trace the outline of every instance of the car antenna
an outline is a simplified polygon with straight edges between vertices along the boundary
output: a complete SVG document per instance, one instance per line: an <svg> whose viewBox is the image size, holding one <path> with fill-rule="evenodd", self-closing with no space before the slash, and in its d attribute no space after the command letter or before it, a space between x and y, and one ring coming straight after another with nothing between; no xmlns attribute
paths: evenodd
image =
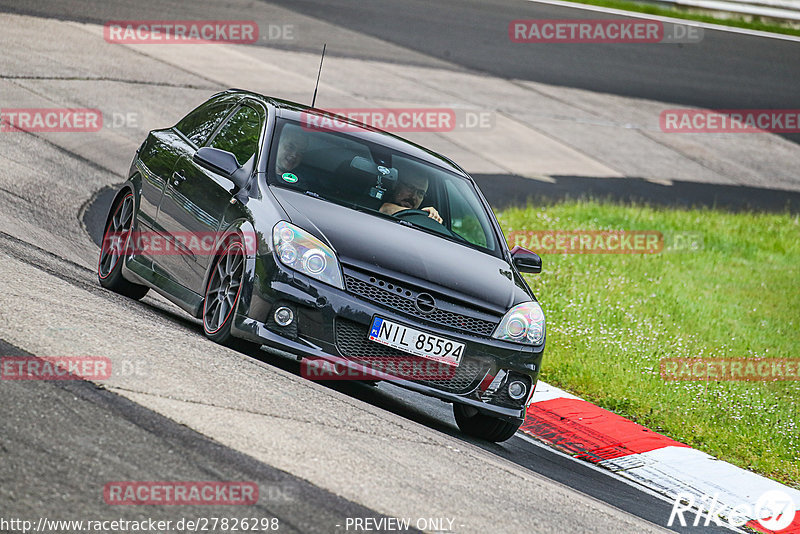
<svg viewBox="0 0 800 534"><path fill-rule="evenodd" d="M318 86L320 78L322 66L324 58L326 47L326 43L324 43L320 63L318 74L318 78L317 79L313 96L312 101L311 107L314 108L316 99Z"/></svg>

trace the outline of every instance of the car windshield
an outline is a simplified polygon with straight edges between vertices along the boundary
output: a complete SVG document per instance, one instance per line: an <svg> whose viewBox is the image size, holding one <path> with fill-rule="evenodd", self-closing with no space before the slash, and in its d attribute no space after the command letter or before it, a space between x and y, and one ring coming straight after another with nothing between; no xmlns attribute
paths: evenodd
<svg viewBox="0 0 800 534"><path fill-rule="evenodd" d="M344 131L322 130L279 118L271 146L267 180L272 185L292 189L357 210L371 213L376 216L394 218L399 222L465 245L499 255L500 249L487 212L479 198L473 185L467 179L404 153L349 135ZM432 212L441 218L441 223L431 216Z"/></svg>

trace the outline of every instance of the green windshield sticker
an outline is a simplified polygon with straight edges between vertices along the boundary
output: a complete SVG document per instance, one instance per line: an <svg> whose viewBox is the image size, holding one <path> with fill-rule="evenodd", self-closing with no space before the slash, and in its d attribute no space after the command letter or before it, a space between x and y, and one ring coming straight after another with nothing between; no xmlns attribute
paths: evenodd
<svg viewBox="0 0 800 534"><path fill-rule="evenodd" d="M291 173L283 173L282 175L282 179L287 182L292 183L294 183L298 181L298 177L295 175Z"/></svg>

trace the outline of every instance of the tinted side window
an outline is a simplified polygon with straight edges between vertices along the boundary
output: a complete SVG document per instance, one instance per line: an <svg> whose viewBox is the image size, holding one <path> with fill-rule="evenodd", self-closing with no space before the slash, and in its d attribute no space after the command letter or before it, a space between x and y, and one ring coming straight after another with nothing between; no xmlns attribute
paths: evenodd
<svg viewBox="0 0 800 534"><path fill-rule="evenodd" d="M205 103L191 112L176 125L176 129L182 133L193 142L196 146L202 146L214 130L224 118L231 108L232 102L220 103L211 102L213 103Z"/></svg>
<svg viewBox="0 0 800 534"><path fill-rule="evenodd" d="M246 163L257 151L262 122L259 114L255 109L248 107L241 107L227 122L213 139L210 146L233 153L236 157L240 165Z"/></svg>
<svg viewBox="0 0 800 534"><path fill-rule="evenodd" d="M472 204L476 204L471 197L467 197L459 189L454 181L448 181L446 185L449 201L452 231L453 231L471 243L483 247L487 247L488 243L486 243L494 240L487 239L486 228L478 219L477 214L482 212L481 208L476 205L472 205L468 199L473 200Z"/></svg>

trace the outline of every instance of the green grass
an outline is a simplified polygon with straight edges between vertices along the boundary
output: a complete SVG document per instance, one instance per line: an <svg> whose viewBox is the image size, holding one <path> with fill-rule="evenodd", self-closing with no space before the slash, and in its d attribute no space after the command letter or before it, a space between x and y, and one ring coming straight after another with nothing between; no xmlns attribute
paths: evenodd
<svg viewBox="0 0 800 534"><path fill-rule="evenodd" d="M692 20L706 23L717 24L761 31L800 36L800 28L795 24L787 23L783 24L766 20L761 20L757 18L731 15L730 17L715 16L706 11L664 6L654 4L637 2L625 0L566 0L576 3L586 4L660 16Z"/></svg>
<svg viewBox="0 0 800 534"><path fill-rule="evenodd" d="M507 210L498 214L505 233L522 230L659 230L668 237L674 232L701 232L703 245L697 252L666 250L658 254L543 254L543 273L526 277L547 315L547 347L541 378L583 398L726 461L800 488L800 381L766 382L666 382L659 375L659 361L669 357L732 357L800 358L800 219L788 214L729 213L715 210L677 210L631 205L615 205L592 201L569 201L552 205Z"/></svg>

